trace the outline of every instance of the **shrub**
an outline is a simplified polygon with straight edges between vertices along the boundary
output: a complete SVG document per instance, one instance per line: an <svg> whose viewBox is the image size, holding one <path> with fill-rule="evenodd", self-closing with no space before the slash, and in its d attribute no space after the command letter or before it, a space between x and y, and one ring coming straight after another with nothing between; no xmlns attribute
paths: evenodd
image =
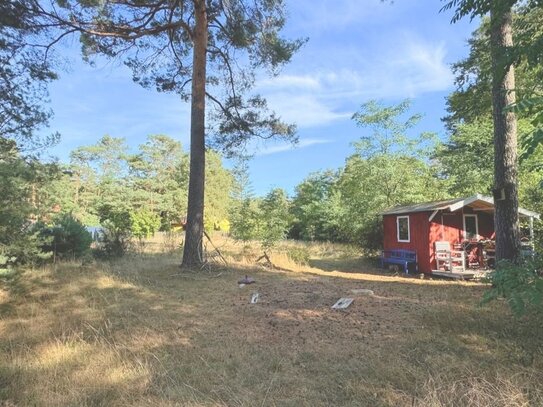
<svg viewBox="0 0 543 407"><path fill-rule="evenodd" d="M0 272L3 272L7 270L12 262L16 259L5 255L0 254Z"/></svg>
<svg viewBox="0 0 543 407"><path fill-rule="evenodd" d="M260 236L261 243L264 250L270 249L277 245L277 243L285 238L288 231L290 220L288 199L285 192L281 189L277 188L269 192L262 201L260 207L262 219L262 226Z"/></svg>
<svg viewBox="0 0 543 407"><path fill-rule="evenodd" d="M153 236L160 229L161 223L160 217L156 214L148 209L143 208L130 214L131 220L131 234L138 239L139 247L140 251L143 253L145 244L145 240Z"/></svg>
<svg viewBox="0 0 543 407"><path fill-rule="evenodd" d="M41 235L38 228L32 225L28 225L9 236L4 242L0 242L0 269L5 270L14 266L23 265L37 265L43 263L52 257L52 252L44 250L44 246L48 244L51 239Z"/></svg>
<svg viewBox="0 0 543 407"><path fill-rule="evenodd" d="M306 265L309 263L310 255L308 249L301 247L295 247L287 249L287 254L290 259L297 264L302 265Z"/></svg>
<svg viewBox="0 0 543 407"><path fill-rule="evenodd" d="M360 241L356 243L358 243L364 248L372 250L381 249L382 247L384 235L382 216L375 216L369 219L368 219L364 226L360 231Z"/></svg>
<svg viewBox="0 0 543 407"><path fill-rule="evenodd" d="M128 209L116 207L109 204L103 204L98 210L98 212L103 229L101 246L97 254L102 257L121 257L127 252L130 246L130 239L132 235L132 222L131 215Z"/></svg>
<svg viewBox="0 0 543 407"><path fill-rule="evenodd" d="M486 292L483 300L483 304L499 298L505 298L514 314L520 316L524 314L529 310L543 310L543 258L540 256L530 256L522 259L518 264L507 261L501 261L495 271L491 273L489 280L492 284L492 289Z"/></svg>
<svg viewBox="0 0 543 407"><path fill-rule="evenodd" d="M89 252L92 241L92 237L83 224L70 214L63 214L55 219L53 226L44 229L40 232L42 236L50 238L48 243L43 247L45 251L49 251L54 253L55 257L64 258L80 258Z"/></svg>
<svg viewBox="0 0 543 407"><path fill-rule="evenodd" d="M259 239L261 226L260 216L261 217L258 201L247 198L240 203L232 212L230 228L230 233L234 239L246 242Z"/></svg>
<svg viewBox="0 0 543 407"><path fill-rule="evenodd" d="M161 225L161 220L159 216L151 211L146 209L141 209L138 211L130 213L131 225L131 229L132 235L140 240L153 236L159 229Z"/></svg>
<svg viewBox="0 0 543 407"><path fill-rule="evenodd" d="M228 233L230 230L230 223L228 219L223 219L214 223L214 230Z"/></svg>

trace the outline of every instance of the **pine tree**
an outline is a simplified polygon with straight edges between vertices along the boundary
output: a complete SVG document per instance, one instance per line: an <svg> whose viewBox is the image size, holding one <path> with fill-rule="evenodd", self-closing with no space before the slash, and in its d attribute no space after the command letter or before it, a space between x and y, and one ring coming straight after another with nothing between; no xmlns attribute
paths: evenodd
<svg viewBox="0 0 543 407"><path fill-rule="evenodd" d="M279 35L286 21L283 0L190 0L143 2L135 2L128 0L108 0L97 2L70 0L59 1L57 8L46 9L34 0L45 20L64 29L59 37L71 32L80 33L86 58L97 53L115 58L122 58L133 71L135 81L147 87L154 87L159 91L175 92L182 98L191 102L190 180L189 184L187 224L183 261L185 267L199 266L202 262L202 239L204 228L205 153L206 144L218 145L230 155L240 150L250 137L294 139L295 127L282 122L275 114L269 112L265 100L257 95L250 94L257 68L267 67L274 73L283 64L289 61L295 51L303 44L303 40L287 41ZM211 126L205 126L206 111L211 119ZM207 100L214 105L210 112L206 106ZM215 136L206 142L206 132Z"/></svg>

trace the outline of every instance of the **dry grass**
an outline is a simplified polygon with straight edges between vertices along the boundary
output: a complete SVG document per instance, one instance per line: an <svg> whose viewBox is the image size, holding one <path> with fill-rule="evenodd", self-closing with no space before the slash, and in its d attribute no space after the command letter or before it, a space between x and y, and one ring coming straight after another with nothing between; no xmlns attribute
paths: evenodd
<svg viewBox="0 0 543 407"><path fill-rule="evenodd" d="M543 405L543 344L541 319L514 320L501 303L483 309L476 306L485 287L480 284L422 280L384 274L343 247L306 247L311 253L309 265L299 266L289 259L287 247L271 259L287 271L269 271L252 264L258 250L218 239L221 249L233 264L221 273L179 273L178 254L151 254L83 267L74 263L2 277L0 288L0 405L13 406L295 406L511 406ZM352 288L374 289L375 296L355 296L355 301L345 313L329 309L339 296L349 296ZM258 281L255 285L239 288L236 281L248 273ZM251 293L258 291L262 300L256 305L248 304Z"/></svg>

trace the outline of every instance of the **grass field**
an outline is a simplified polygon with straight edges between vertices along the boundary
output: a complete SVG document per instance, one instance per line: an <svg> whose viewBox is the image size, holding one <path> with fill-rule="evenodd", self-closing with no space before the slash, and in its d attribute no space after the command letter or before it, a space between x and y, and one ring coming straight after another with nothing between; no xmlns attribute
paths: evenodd
<svg viewBox="0 0 543 407"><path fill-rule="evenodd" d="M282 270L267 270L252 263L258 251L242 245L221 244L230 267L193 273L179 272L179 253L161 253L157 246L153 253L130 256L117 262L86 265L68 263L2 276L0 283L0 405L7 406L452 406L543 406L543 320L533 316L516 321L500 301L483 308L477 307L485 287L481 284L407 278L382 272L358 257L353 249L331 246L305 247L311 256L306 265L297 265L286 255L288 247L271 258ZM329 307L342 295L356 298L347 311L335 311ZM257 283L240 288L236 282L246 274L254 278ZM374 296L352 294L351 289L373 289ZM260 293L260 301L252 306L249 301L252 292Z"/></svg>

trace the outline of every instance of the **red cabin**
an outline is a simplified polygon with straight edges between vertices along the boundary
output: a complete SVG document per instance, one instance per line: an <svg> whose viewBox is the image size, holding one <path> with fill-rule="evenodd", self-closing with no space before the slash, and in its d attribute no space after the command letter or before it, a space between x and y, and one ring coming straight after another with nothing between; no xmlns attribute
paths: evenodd
<svg viewBox="0 0 543 407"><path fill-rule="evenodd" d="M477 194L471 197L397 207L388 210L383 213L384 238L384 253L397 250L408 250L416 253L419 272L428 273L439 273L443 271L465 271L472 268L487 268L492 265L494 233L494 203L492 198ZM540 219L540 214L519 207L519 217L529 219L530 235L526 240L533 240L533 219Z"/></svg>

